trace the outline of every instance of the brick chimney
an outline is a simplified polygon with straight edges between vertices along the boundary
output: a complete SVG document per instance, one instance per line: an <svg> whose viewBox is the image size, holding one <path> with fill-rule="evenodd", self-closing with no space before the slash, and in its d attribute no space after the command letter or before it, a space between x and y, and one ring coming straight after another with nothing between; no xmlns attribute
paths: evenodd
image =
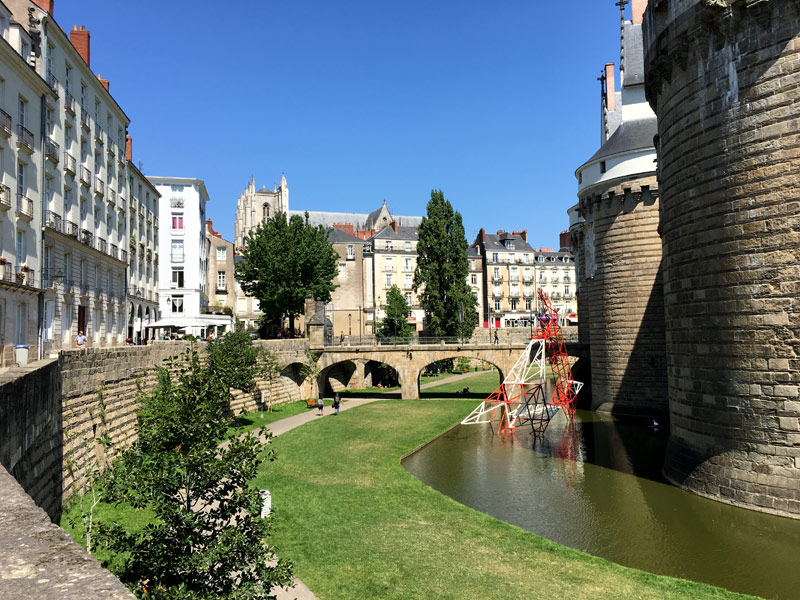
<svg viewBox="0 0 800 600"><path fill-rule="evenodd" d="M648 0L632 0L632 20L633 24L641 24L643 21L643 15L648 4Z"/></svg>
<svg viewBox="0 0 800 600"><path fill-rule="evenodd" d="M108 79L103 79L98 73L97 77L102 86L106 89L107 92L109 92L110 83Z"/></svg>
<svg viewBox="0 0 800 600"><path fill-rule="evenodd" d="M615 109L615 86L614 63L605 63L605 78L606 88L605 97L606 107L609 112L613 112Z"/></svg>
<svg viewBox="0 0 800 600"><path fill-rule="evenodd" d="M525 229L521 231L513 231L513 235L518 236L524 241L527 242L528 240L527 234L527 230Z"/></svg>
<svg viewBox="0 0 800 600"><path fill-rule="evenodd" d="M483 228L481 228L479 232L478 238L480 243L485 243L485 229Z"/></svg>
<svg viewBox="0 0 800 600"><path fill-rule="evenodd" d="M397 233L398 229L398 225L396 220L393 220L391 224L392 228L395 233Z"/></svg>
<svg viewBox="0 0 800 600"><path fill-rule="evenodd" d="M125 151L126 157L128 161L132 162L132 137L126 133L126 138Z"/></svg>
<svg viewBox="0 0 800 600"><path fill-rule="evenodd" d="M82 24L79 30L76 24L74 25L73 30L70 31L70 41L78 53L88 66L90 66L90 33Z"/></svg>
<svg viewBox="0 0 800 600"><path fill-rule="evenodd" d="M54 0L32 0L33 3L41 9L45 11L51 16L53 16Z"/></svg>
<svg viewBox="0 0 800 600"><path fill-rule="evenodd" d="M566 230L559 233L560 243L560 249L567 249L572 250L573 246L570 230Z"/></svg>

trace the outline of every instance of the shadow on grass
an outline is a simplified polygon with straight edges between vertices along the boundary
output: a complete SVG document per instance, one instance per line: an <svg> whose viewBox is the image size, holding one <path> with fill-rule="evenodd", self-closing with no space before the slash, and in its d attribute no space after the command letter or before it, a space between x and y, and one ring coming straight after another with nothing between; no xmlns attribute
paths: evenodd
<svg viewBox="0 0 800 600"><path fill-rule="evenodd" d="M340 398L372 398L379 397L383 399L401 399L401 393L399 389L390 392L386 392L379 390L361 390L347 391L347 390L340 392Z"/></svg>
<svg viewBox="0 0 800 600"><path fill-rule="evenodd" d="M486 393L478 392L469 392L465 393L455 392L420 392L420 399L472 399L481 400L486 399L487 395Z"/></svg>

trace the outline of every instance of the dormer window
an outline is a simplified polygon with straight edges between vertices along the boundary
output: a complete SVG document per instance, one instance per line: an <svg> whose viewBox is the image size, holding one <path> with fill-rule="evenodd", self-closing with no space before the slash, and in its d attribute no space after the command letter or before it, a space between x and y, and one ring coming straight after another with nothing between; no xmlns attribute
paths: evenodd
<svg viewBox="0 0 800 600"><path fill-rule="evenodd" d="M513 240L506 240L504 244L506 249L514 249L514 245Z"/></svg>
<svg viewBox="0 0 800 600"><path fill-rule="evenodd" d="M537 262L544 262L545 260L544 256L540 255L536 257Z"/></svg>
<svg viewBox="0 0 800 600"><path fill-rule="evenodd" d="M387 239L385 248L388 250L392 250L392 241L388 240Z"/></svg>

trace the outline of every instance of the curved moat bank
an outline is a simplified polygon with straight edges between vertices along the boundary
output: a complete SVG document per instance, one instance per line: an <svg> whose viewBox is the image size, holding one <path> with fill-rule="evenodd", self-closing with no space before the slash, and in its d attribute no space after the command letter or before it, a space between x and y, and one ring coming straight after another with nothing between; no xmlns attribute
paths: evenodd
<svg viewBox="0 0 800 600"><path fill-rule="evenodd" d="M796 598L800 587L800 521L752 511L702 498L666 483L661 474L668 431L617 421L611 417L580 411L571 431L560 413L551 424L543 441L534 444L529 432L520 429L513 438L499 439L488 426L458 426L402 461L405 468L422 481L459 502L554 541L621 564L652 572L705 582L741 592L782 599Z"/></svg>

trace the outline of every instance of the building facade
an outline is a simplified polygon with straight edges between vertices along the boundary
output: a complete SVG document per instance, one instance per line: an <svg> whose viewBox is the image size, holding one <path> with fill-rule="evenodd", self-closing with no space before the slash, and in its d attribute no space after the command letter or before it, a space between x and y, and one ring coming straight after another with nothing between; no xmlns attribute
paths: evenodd
<svg viewBox="0 0 800 600"><path fill-rule="evenodd" d="M267 220L278 212L289 213L289 191L285 176L282 174L279 186L273 186L273 190L263 187L256 190L253 176L237 201L237 207L235 223L235 238L234 242L236 248L243 248L249 232L256 229L258 224Z"/></svg>
<svg viewBox="0 0 800 600"><path fill-rule="evenodd" d="M642 39L642 15L646 5L645 0L635 0L631 5L632 15L629 21L622 12L621 33L620 91L616 92L614 64L606 64L602 76L601 135L599 150L576 170L579 203L570 210L571 230L580 267L578 273L580 319L579 328L583 341L589 342L592 368L592 408L622 416L665 417L667 412L667 384L662 275L662 240L659 234L659 188L656 176L656 151L652 143L657 131L656 117L645 98Z"/></svg>
<svg viewBox="0 0 800 600"><path fill-rule="evenodd" d="M367 329L365 305L372 306L367 301L366 277L371 277L373 273L365 271L364 250L369 244L363 240L336 228L328 230L328 240L332 245L338 256L337 273L334 283L336 287L326 311L328 317L332 323L332 334L339 337L362 336L372 332Z"/></svg>

